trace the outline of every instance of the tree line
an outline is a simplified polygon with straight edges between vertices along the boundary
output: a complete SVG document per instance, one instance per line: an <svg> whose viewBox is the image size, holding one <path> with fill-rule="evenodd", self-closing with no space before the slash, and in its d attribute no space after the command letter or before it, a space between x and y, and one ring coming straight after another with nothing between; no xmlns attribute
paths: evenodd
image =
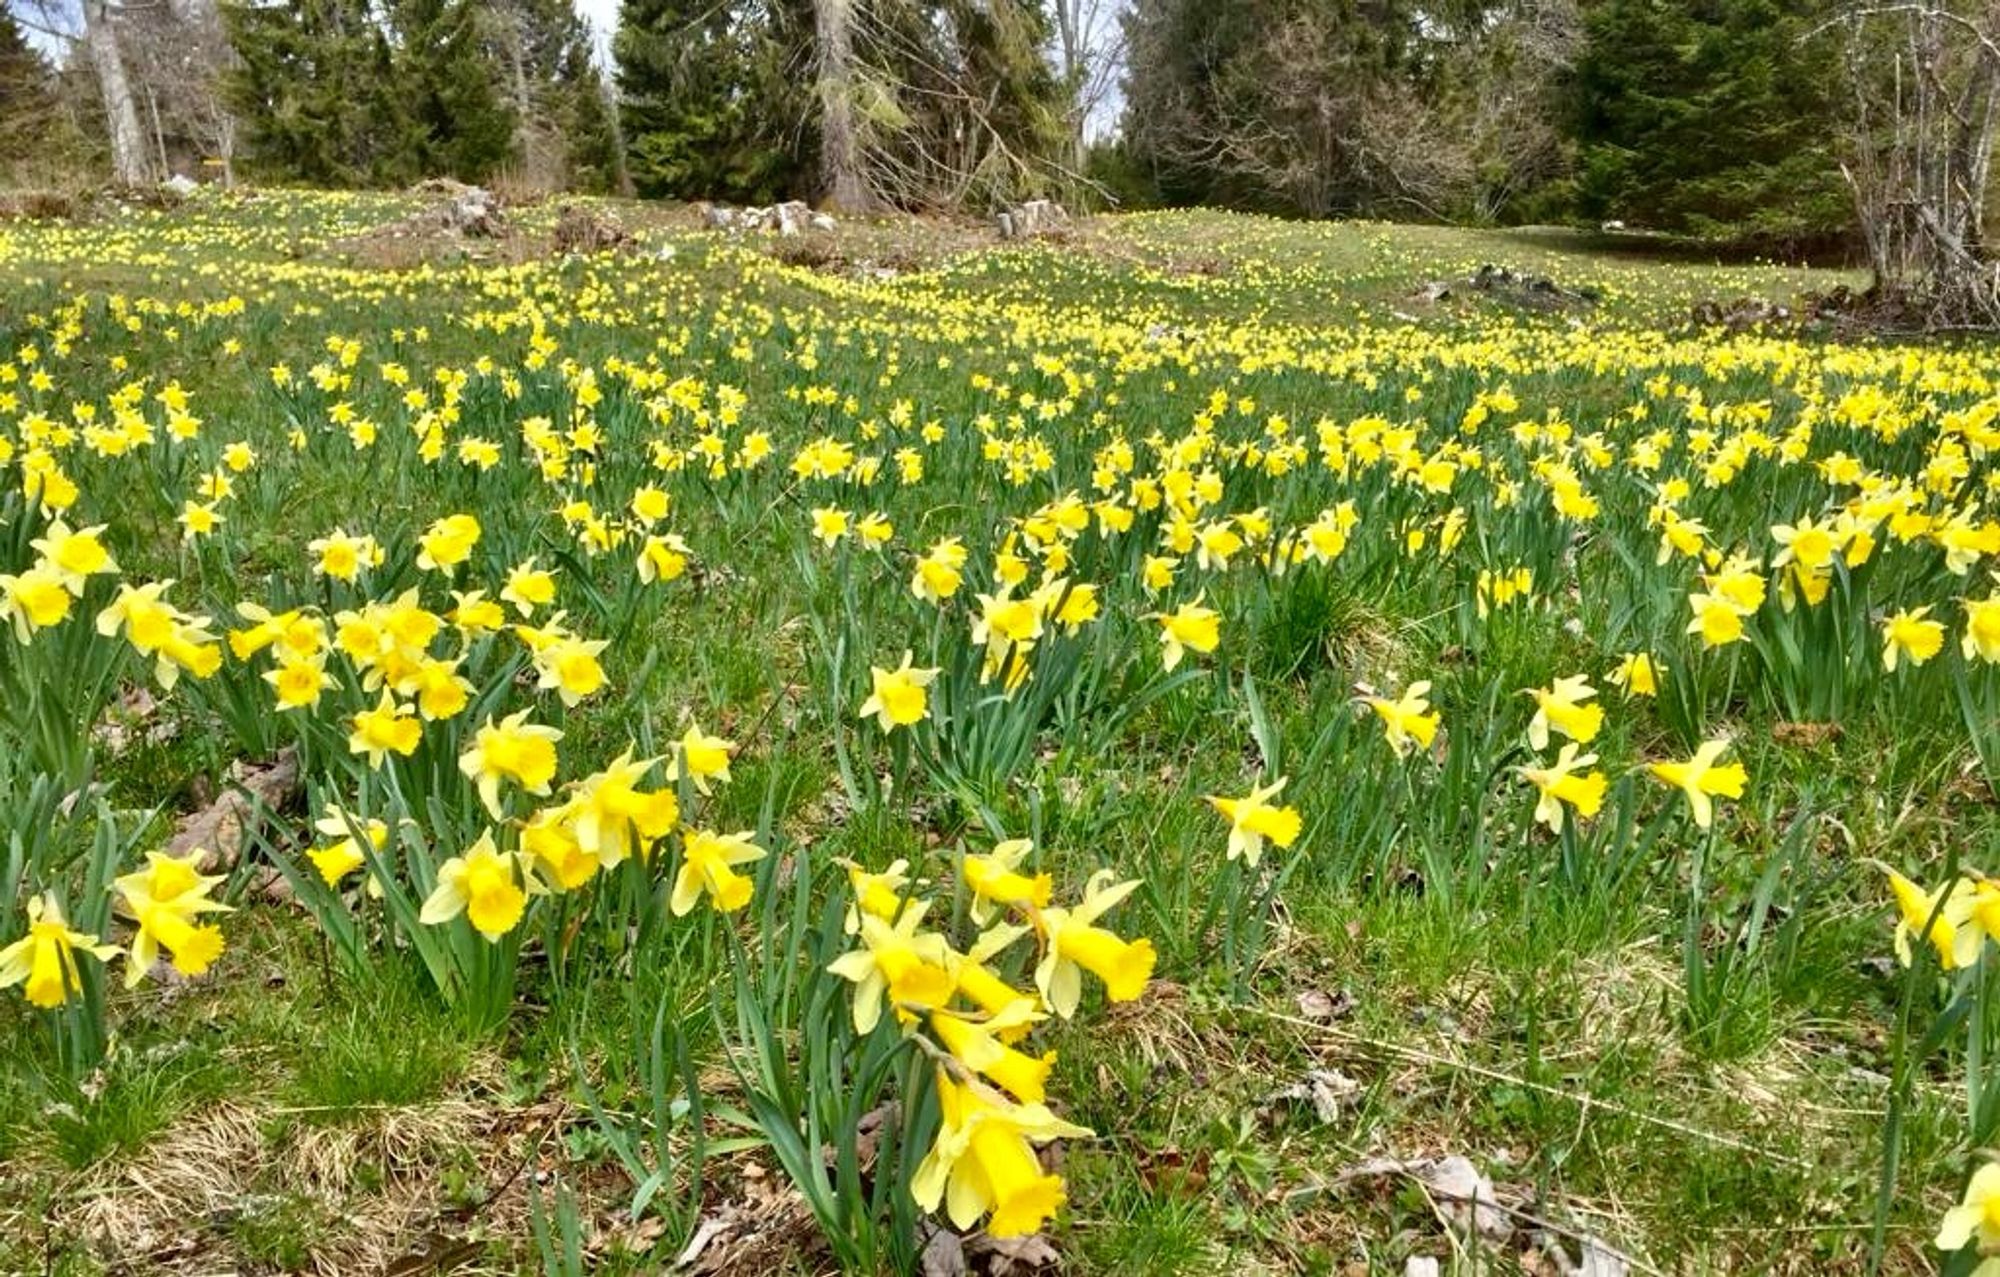
<svg viewBox="0 0 2000 1277"><path fill-rule="evenodd" d="M1354 215L1470 222L1606 222L1760 249L1861 246L1875 262L1934 253L1980 258L1992 136L2000 111L2000 13L1991 0L1063 0L624 0L604 68L570 0L9 0L0 21L0 138L17 182L43 157L82 156L134 184L169 174L380 187L442 174L473 181L511 174L543 187L752 202L798 197L847 208L980 209L1034 195L1127 206L1211 204L1308 217ZM68 37L54 64L23 38L23 26Z"/></svg>

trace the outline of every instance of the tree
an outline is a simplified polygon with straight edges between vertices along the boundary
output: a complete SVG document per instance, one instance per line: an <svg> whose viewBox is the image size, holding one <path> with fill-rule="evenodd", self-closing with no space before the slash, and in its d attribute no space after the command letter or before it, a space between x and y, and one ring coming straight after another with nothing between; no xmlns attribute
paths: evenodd
<svg viewBox="0 0 2000 1277"><path fill-rule="evenodd" d="M598 191L617 189L619 181L615 127L605 99L603 82L593 59L589 32L570 0L491 0L487 13L492 43L491 62L503 72L503 95L514 121L514 162L525 180L548 190L575 185Z"/></svg>
<svg viewBox="0 0 2000 1277"><path fill-rule="evenodd" d="M865 186L876 201L907 208L988 207L1055 190L1068 176L1061 163L1069 151L1063 88L1041 52L1052 36L1043 10L1031 0L879 0L854 7L853 88L856 158Z"/></svg>
<svg viewBox="0 0 2000 1277"><path fill-rule="evenodd" d="M1579 211L1585 218L1614 218L1658 230L1786 248L1837 239L1852 223L1852 205L1841 179L1832 120L1840 71L1828 42L1803 38L1829 14L1828 0L1599 0L1585 13L1586 43L1576 75Z"/></svg>
<svg viewBox="0 0 2000 1277"><path fill-rule="evenodd" d="M27 41L20 26L9 10L0 6L0 152L23 156L36 147L57 109L53 68Z"/></svg>
<svg viewBox="0 0 2000 1277"><path fill-rule="evenodd" d="M115 26L107 0L82 0L85 46L103 99L115 181L127 187L145 184L154 178L153 164L142 133Z"/></svg>
<svg viewBox="0 0 2000 1277"><path fill-rule="evenodd" d="M1570 0L1469 0L1419 7L1410 0L1253 0L1219 6L1193 0L1137 0L1126 18L1126 141L1130 157L1151 174L1161 197L1171 202L1209 202L1315 216L1354 212L1445 219L1491 219L1560 166L1560 141L1552 127L1557 89L1573 55L1575 18Z"/></svg>
<svg viewBox="0 0 2000 1277"><path fill-rule="evenodd" d="M497 90L498 69L489 53L488 35L479 28L480 10L469 0L390 0L388 12L394 44L392 63L396 86L415 130L417 165L425 175L447 175L469 181L480 180L509 157L516 119Z"/></svg>
<svg viewBox="0 0 2000 1277"><path fill-rule="evenodd" d="M288 0L284 4L228 6L223 14L237 63L225 80L226 99L244 126L246 161L266 176L329 186L394 185L409 181L418 171L420 138L403 107L390 47L366 0Z"/></svg>
<svg viewBox="0 0 2000 1277"><path fill-rule="evenodd" d="M1837 21L1847 29L1847 61L1852 101L1847 114L1847 168L1873 275L1875 300L1890 312L1914 317L1929 327L2000 327L2000 270L1985 239L1984 222L1996 128L2000 128L2000 0L1973 0L1964 4L1889 2L1854 4Z"/></svg>
<svg viewBox="0 0 2000 1277"><path fill-rule="evenodd" d="M814 0L816 85L820 110L820 135L821 186L828 205L853 213L865 211L876 202L862 175L861 139L855 117L854 0Z"/></svg>
<svg viewBox="0 0 2000 1277"><path fill-rule="evenodd" d="M1125 35L1118 0L1052 0L1051 6L1056 36L1052 53L1066 105L1066 119L1070 136L1070 167L1080 171L1086 162L1090 122L1110 98L1124 67Z"/></svg>
<svg viewBox="0 0 2000 1277"><path fill-rule="evenodd" d="M714 198L759 203L811 191L819 138L812 106L812 0L764 0L758 4L718 0L623 0L614 50L626 160L633 185L641 195Z"/></svg>

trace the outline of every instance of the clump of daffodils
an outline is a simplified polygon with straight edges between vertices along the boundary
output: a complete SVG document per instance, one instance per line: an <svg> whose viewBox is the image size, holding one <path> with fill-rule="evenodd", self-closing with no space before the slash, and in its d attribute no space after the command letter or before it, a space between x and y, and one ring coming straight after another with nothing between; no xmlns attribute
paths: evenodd
<svg viewBox="0 0 2000 1277"><path fill-rule="evenodd" d="M959 883L971 898L970 919L978 929L963 948L931 921L935 898L920 893L904 861L877 872L847 864L852 901L846 925L857 946L831 963L828 970L852 983L851 1015L856 1031L865 1034L888 1022L933 1059L940 1127L910 1186L915 1201L927 1211L943 1208L955 1227L968 1230L984 1218L987 1232L997 1238L1033 1234L1063 1204L1063 1178L1045 1169L1035 1149L1056 1138L1088 1138L1090 1131L1059 1119L1047 1104L1046 1083L1056 1056L1022 1049L1033 1028L1052 1017L1069 1019L1078 1012L1088 983L1099 985L1110 1002L1129 1002L1143 995L1157 958L1150 940L1124 938L1105 924L1106 916L1139 885L1102 870L1087 882L1079 899L1057 905L1052 875L1029 869L1034 846L1026 840L1009 840L963 860ZM1003 973L1012 967L1030 975L1021 983Z"/></svg>
<svg viewBox="0 0 2000 1277"><path fill-rule="evenodd" d="M163 958L183 977L202 976L227 948L221 928L204 918L232 910L212 895L225 878L199 872L207 851L197 848L178 858L161 851L149 853L144 867L116 878L110 887L116 912L130 923L132 931L124 947L101 941L98 935L73 929L54 891L29 897L25 905L27 933L0 951L0 990L18 985L30 1004L52 1011L83 995L82 958L105 964L123 955L125 987L136 987Z"/></svg>

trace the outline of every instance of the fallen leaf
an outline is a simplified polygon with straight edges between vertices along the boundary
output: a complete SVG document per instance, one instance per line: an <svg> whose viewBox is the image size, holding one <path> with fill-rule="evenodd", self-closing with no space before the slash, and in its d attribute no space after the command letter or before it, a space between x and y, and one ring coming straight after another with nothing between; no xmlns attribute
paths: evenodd
<svg viewBox="0 0 2000 1277"><path fill-rule="evenodd" d="M926 1242L920 1257L920 1272L923 1277L966 1277L969 1272L966 1255L961 1239L949 1229L936 1227Z"/></svg>
<svg viewBox="0 0 2000 1277"><path fill-rule="evenodd" d="M701 1222L680 1253L673 1262L673 1270L686 1270L692 1268L699 1259L703 1251L718 1237L728 1232L732 1224L718 1217L709 1217Z"/></svg>
<svg viewBox="0 0 2000 1277"><path fill-rule="evenodd" d="M1300 993L1297 997L1297 1004L1301 1018L1317 1022L1329 1022L1342 1018L1351 1013L1356 1004L1354 997L1344 989L1330 994L1325 991L1314 989Z"/></svg>
<svg viewBox="0 0 2000 1277"><path fill-rule="evenodd" d="M1272 1094L1267 1103L1299 1102L1309 1106L1320 1123L1328 1124L1337 1120L1344 1102L1361 1092L1362 1088L1359 1083L1336 1070L1315 1068L1309 1071L1298 1081Z"/></svg>
<svg viewBox="0 0 2000 1277"><path fill-rule="evenodd" d="M1042 1234L1001 1238L992 1237L982 1233L975 1236L966 1243L966 1252L973 1258L984 1260L982 1268L987 1277L1007 1277L1018 1272L1031 1273L1060 1266L1060 1254Z"/></svg>
<svg viewBox="0 0 2000 1277"><path fill-rule="evenodd" d="M1434 1204L1445 1223L1463 1233L1472 1232L1491 1240L1502 1240L1512 1233L1512 1223L1499 1205L1492 1183L1467 1159L1456 1154L1440 1158L1411 1160L1371 1159L1342 1171L1341 1181L1390 1175L1406 1176L1420 1181L1435 1200Z"/></svg>
<svg viewBox="0 0 2000 1277"><path fill-rule="evenodd" d="M1593 1237L1585 1236L1580 1260L1569 1272L1569 1277L1627 1277L1631 1266L1626 1257Z"/></svg>

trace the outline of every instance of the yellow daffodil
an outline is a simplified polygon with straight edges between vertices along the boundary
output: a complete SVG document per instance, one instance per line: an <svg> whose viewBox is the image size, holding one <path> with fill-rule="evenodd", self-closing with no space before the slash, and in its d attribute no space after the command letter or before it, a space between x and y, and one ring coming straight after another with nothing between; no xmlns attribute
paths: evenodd
<svg viewBox="0 0 2000 1277"><path fill-rule="evenodd" d="M862 914L858 933L862 946L838 958L827 967L829 972L855 983L851 1013L856 1033L867 1034L875 1029L885 1005L892 1007L900 1019L944 1006L953 995L955 956L942 935L921 930L927 902L914 901L891 922L871 913Z"/></svg>
<svg viewBox="0 0 2000 1277"><path fill-rule="evenodd" d="M1000 908L1019 905L1042 908L1050 903L1054 879L1048 874L1027 875L1020 872L1019 867L1033 851L1033 843L1026 839L1012 839L997 843L989 854L965 857L962 869L966 887L973 893L971 912L975 922L984 926Z"/></svg>
<svg viewBox="0 0 2000 1277"><path fill-rule="evenodd" d="M1883 644L1882 659L1885 670L1893 673L1905 657L1911 666L1920 666L1936 655L1944 646L1945 630L1942 623L1928 619L1929 605L1900 611L1882 622Z"/></svg>
<svg viewBox="0 0 2000 1277"><path fill-rule="evenodd" d="M1066 1199L1062 1177L1044 1172L1034 1150L1035 1143L1060 1138L1086 1138L1091 1131L1057 1119L1043 1104L1015 1104L976 1081L957 1082L941 1068L937 1080L941 1126L910 1187L917 1204L928 1212L942 1205L955 1227L967 1231L986 1216L985 1232L997 1239L1036 1233Z"/></svg>
<svg viewBox="0 0 2000 1277"><path fill-rule="evenodd" d="M29 897L26 907L28 925L26 934L0 950L0 989L20 985L30 1004L45 1009L57 1008L82 991L82 978L76 958L78 950L105 963L119 952L116 945L100 944L96 936L69 928L54 894Z"/></svg>
<svg viewBox="0 0 2000 1277"><path fill-rule="evenodd" d="M528 896L519 880L518 857L497 850L491 831L484 832L462 855L451 857L438 867L435 887L421 906L420 922L435 927L464 914L480 934L490 942L497 942L519 923L525 911Z"/></svg>
<svg viewBox="0 0 2000 1277"><path fill-rule="evenodd" d="M1712 823L1713 797L1742 798L1748 775L1740 762L1718 765L1716 761L1729 746L1728 740L1716 739L1703 743L1689 760L1675 762L1655 762L1648 764L1649 772L1664 783L1679 788L1687 797L1696 826L1705 831Z"/></svg>
<svg viewBox="0 0 2000 1277"><path fill-rule="evenodd" d="M1281 793L1287 784L1287 778L1281 777L1270 785L1262 788L1254 787L1246 797L1234 799L1209 796L1204 800L1232 824L1226 854L1230 861L1242 857L1252 869L1258 866L1266 840L1281 848L1291 848L1302 829L1302 819L1295 807L1274 805L1271 801Z"/></svg>
<svg viewBox="0 0 2000 1277"><path fill-rule="evenodd" d="M905 651L900 666L893 670L871 667L872 692L859 709L857 717L875 716L882 731L891 732L900 727L910 727L929 717L928 689L940 671L935 668L913 668L911 653Z"/></svg>
<svg viewBox="0 0 2000 1277"><path fill-rule="evenodd" d="M1216 611L1206 607L1198 597L1169 614L1153 614L1151 618L1159 621L1162 662L1164 670L1171 673L1181 662L1187 650L1206 655L1216 650L1220 636L1220 617Z"/></svg>
<svg viewBox="0 0 2000 1277"><path fill-rule="evenodd" d="M1527 734L1531 746L1538 751L1548 748L1551 728L1579 744L1589 744L1599 733L1603 720L1603 709L1593 702L1596 692L1585 675L1557 678L1549 689L1532 689L1527 693L1536 701L1537 709L1529 725Z"/></svg>
<svg viewBox="0 0 2000 1277"><path fill-rule="evenodd" d="M1539 796L1534 818L1555 833L1561 833L1565 822L1565 807L1572 808L1579 820L1588 820L1600 810L1608 782L1602 772L1579 770L1593 767L1598 760L1596 754L1578 754L1579 745L1565 741L1554 764L1546 768L1524 767L1520 769L1522 776L1535 786Z"/></svg>
<svg viewBox="0 0 2000 1277"><path fill-rule="evenodd" d="M1398 758L1406 757L1412 748L1426 751L1430 748L1440 724L1440 716L1432 712L1427 697L1432 685L1428 680L1411 683L1399 698L1392 700L1381 696L1364 695L1361 701L1382 720L1387 741Z"/></svg>
<svg viewBox="0 0 2000 1277"><path fill-rule="evenodd" d="M146 868L115 878L112 889L119 895L119 909L137 925L126 961L125 983L128 988L138 985L165 951L177 972L189 977L202 974L226 948L220 928L195 921L203 914L229 911L229 907L213 900L210 893L225 880L219 875L205 876L198 869L207 852L198 848L179 858L160 852L149 853Z"/></svg>
<svg viewBox="0 0 2000 1277"><path fill-rule="evenodd" d="M1081 1000L1083 971L1088 971L1104 983L1111 1002L1132 1001L1144 993L1157 957L1149 939L1127 941L1094 923L1139 886L1138 879L1117 883L1109 870L1101 870L1087 882L1083 900L1072 908L1051 907L1040 911L1035 923L1043 938L1043 956L1035 971L1035 982L1049 1008L1064 1019L1072 1018Z"/></svg>
<svg viewBox="0 0 2000 1277"><path fill-rule="evenodd" d="M707 895L716 911L726 913L740 909L750 902L753 886L751 880L735 872L733 867L762 859L767 852L754 842L751 830L723 835L701 830L687 830L683 836L683 859L675 881L669 908L675 916L684 916L692 910L703 894Z"/></svg>
<svg viewBox="0 0 2000 1277"><path fill-rule="evenodd" d="M460 771L475 783L485 808L497 820L501 814L499 797L502 780L512 780L530 795L548 796L558 766L557 743L563 739L563 732L551 726L526 722L530 710L522 710L495 723L490 720L478 729L472 746L459 757Z"/></svg>

